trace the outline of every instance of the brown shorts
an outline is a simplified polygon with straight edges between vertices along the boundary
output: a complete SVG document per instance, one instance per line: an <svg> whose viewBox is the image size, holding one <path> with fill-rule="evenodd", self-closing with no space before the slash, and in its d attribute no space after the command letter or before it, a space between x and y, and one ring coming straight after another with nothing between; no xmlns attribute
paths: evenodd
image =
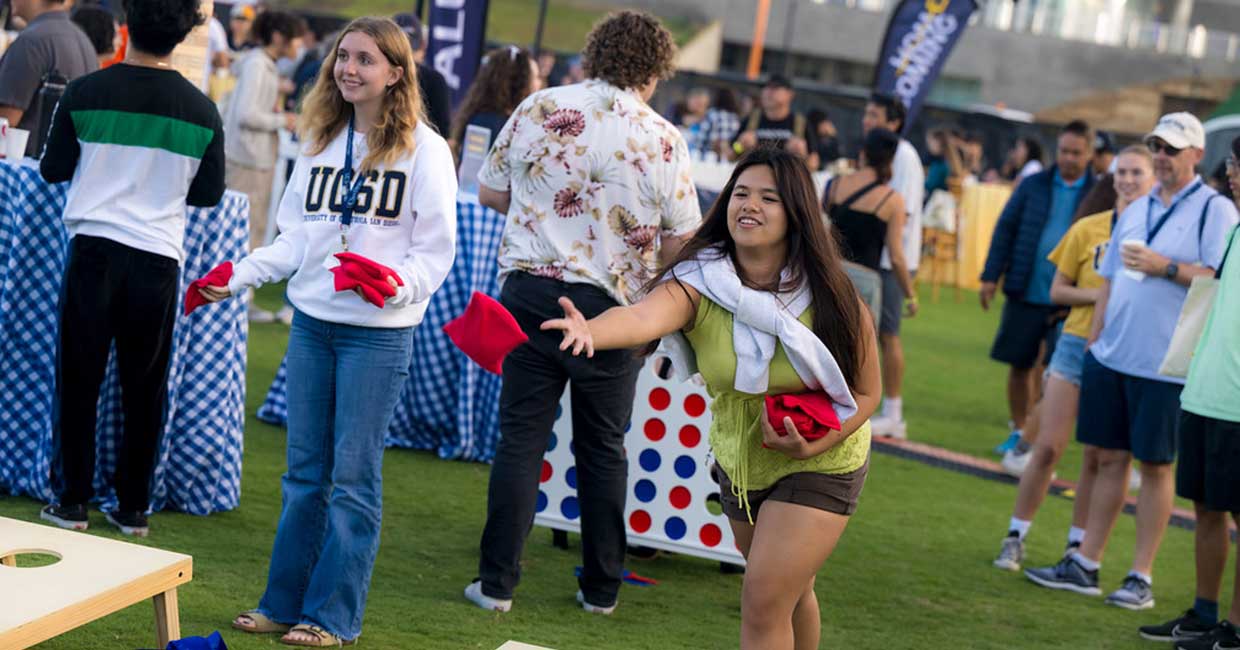
<svg viewBox="0 0 1240 650"><path fill-rule="evenodd" d="M869 458L858 470L842 474L827 474L815 472L795 473L781 478L768 488L748 491L748 500L755 522L762 503L768 500L797 504L845 516L851 516L855 511L868 472ZM722 511L732 520L749 522L739 498L733 494L731 481L722 468L715 464L712 468L712 475L719 482Z"/></svg>

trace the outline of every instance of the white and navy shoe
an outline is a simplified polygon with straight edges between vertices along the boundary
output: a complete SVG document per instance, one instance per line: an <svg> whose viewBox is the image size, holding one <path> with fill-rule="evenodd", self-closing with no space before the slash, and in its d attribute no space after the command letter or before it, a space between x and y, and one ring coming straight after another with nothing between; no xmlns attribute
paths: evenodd
<svg viewBox="0 0 1240 650"><path fill-rule="evenodd" d="M577 601L581 604L584 611L591 613L605 615L611 615L616 608L616 604L614 603L610 606L606 607L594 605L586 601L583 592L578 590L576 597Z"/></svg>
<svg viewBox="0 0 1240 650"><path fill-rule="evenodd" d="M1111 605L1134 611L1154 608L1155 602L1151 585L1140 577L1131 574L1124 578L1121 588L1108 595L1105 602Z"/></svg>
<svg viewBox="0 0 1240 650"><path fill-rule="evenodd" d="M464 591L464 597L479 607L483 609L500 612L509 612L512 606L512 599L500 599L489 597L482 592L481 580L476 580L469 585Z"/></svg>
<svg viewBox="0 0 1240 650"><path fill-rule="evenodd" d="M86 506L81 504L74 505L50 504L40 509L40 518L62 528L71 530L84 531L88 529L88 518Z"/></svg>
<svg viewBox="0 0 1240 650"><path fill-rule="evenodd" d="M1095 570L1087 570L1071 556L1062 558L1059 563L1051 567L1028 569L1024 571L1025 576L1034 583L1047 588L1070 591L1083 595L1100 596L1102 592L1099 587L1099 572Z"/></svg>

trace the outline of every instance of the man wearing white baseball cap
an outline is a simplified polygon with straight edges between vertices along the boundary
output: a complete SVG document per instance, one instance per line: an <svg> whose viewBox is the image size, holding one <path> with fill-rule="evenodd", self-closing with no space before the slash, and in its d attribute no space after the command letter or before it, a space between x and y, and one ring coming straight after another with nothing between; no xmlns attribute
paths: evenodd
<svg viewBox="0 0 1240 650"><path fill-rule="evenodd" d="M1098 452L1099 472L1091 498L1085 539L1079 551L1064 557L1055 567L1026 570L1026 576L1039 585L1099 596L1099 570L1103 552L1126 496L1130 461L1138 460L1142 483L1136 511L1137 535L1132 567L1119 589L1109 595L1106 603L1134 610L1154 607L1151 570L1171 513L1174 491L1173 465L1177 446L1176 420L1183 379L1159 375L1158 369L1169 345L1192 278L1212 275L1222 261L1227 235L1240 218L1234 205L1205 184L1195 170L1203 158L1205 139L1201 122L1189 113L1164 115L1144 141L1154 155L1155 186L1149 195L1133 202L1118 218L1099 272L1104 279L1096 304L1093 327L1083 369L1076 439Z"/></svg>

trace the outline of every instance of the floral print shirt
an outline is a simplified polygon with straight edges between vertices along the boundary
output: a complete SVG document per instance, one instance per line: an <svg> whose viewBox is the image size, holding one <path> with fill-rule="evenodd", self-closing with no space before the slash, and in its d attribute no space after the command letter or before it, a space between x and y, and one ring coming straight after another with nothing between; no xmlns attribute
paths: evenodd
<svg viewBox="0 0 1240 650"><path fill-rule="evenodd" d="M657 271L661 236L683 236L696 230L702 218L690 172L688 150L680 132L633 93L595 79L579 84L548 89L531 95L516 110L500 132L479 175L479 182L493 190L511 192L510 208L499 253L500 278L516 270L570 282L594 284L625 305L640 299L640 289Z"/></svg>

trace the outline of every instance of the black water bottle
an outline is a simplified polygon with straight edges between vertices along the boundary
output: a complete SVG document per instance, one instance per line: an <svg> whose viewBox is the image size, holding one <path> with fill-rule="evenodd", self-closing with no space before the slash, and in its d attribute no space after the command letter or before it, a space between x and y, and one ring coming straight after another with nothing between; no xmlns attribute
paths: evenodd
<svg viewBox="0 0 1240 650"><path fill-rule="evenodd" d="M68 79L54 69L42 77L38 97L38 123L28 142L26 156L31 157L40 157L49 134L55 109L68 83Z"/></svg>

